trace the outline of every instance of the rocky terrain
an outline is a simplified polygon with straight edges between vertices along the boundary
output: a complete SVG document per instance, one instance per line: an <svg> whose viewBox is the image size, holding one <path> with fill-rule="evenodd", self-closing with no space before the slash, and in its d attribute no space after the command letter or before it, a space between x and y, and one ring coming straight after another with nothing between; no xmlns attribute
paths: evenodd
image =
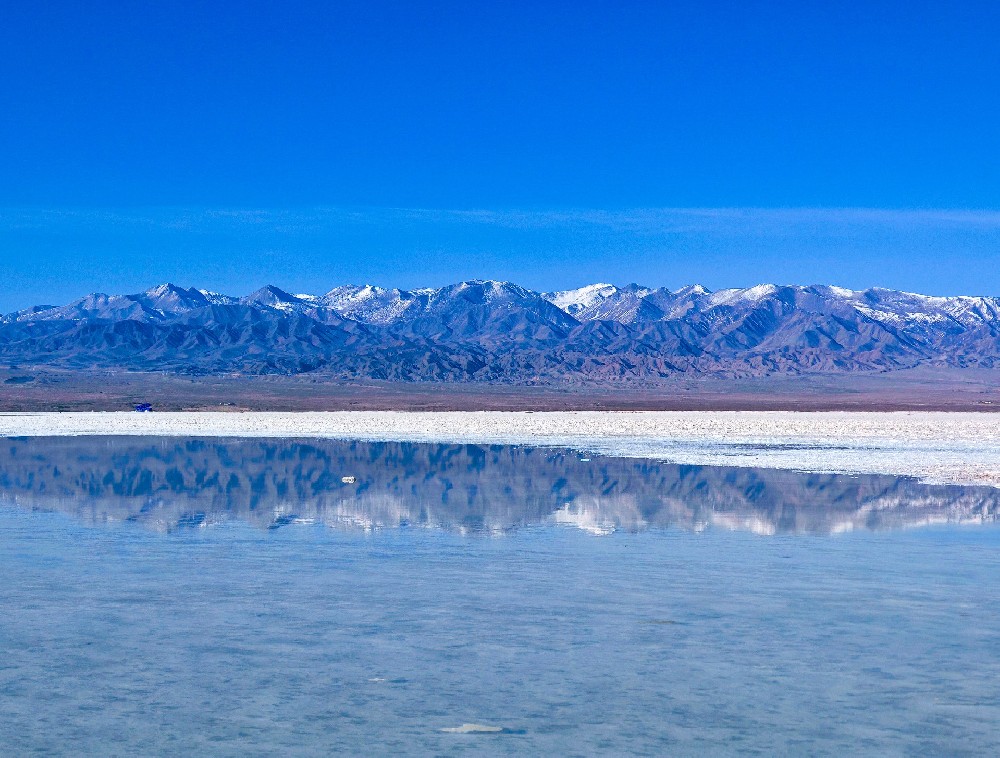
<svg viewBox="0 0 1000 758"><path fill-rule="evenodd" d="M0 318L0 361L14 371L21 366L79 370L108 368L190 375L312 375L327 379L364 379L397 382L484 382L526 384L557 382L655 382L677 376L749 377L884 372L918 367L993 368L1000 357L1000 299L989 297L934 297L881 289L855 291L829 286L759 286L713 292L697 285L676 290L598 284L571 291L540 293L507 282L469 281L436 289L398 290L367 286L340 286L323 295L292 294L270 285L242 298L166 284L132 295L92 294L63 306L39 305Z"/></svg>

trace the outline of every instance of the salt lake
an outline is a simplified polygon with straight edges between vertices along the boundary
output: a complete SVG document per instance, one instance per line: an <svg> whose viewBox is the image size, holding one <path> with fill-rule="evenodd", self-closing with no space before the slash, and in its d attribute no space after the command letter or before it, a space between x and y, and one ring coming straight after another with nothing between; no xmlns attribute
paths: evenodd
<svg viewBox="0 0 1000 758"><path fill-rule="evenodd" d="M929 485L903 477L674 464L540 447L257 438L37 437L0 439L0 752L7 754L382 754L819 754L980 755L1000 752L1000 491L990 487Z"/></svg>

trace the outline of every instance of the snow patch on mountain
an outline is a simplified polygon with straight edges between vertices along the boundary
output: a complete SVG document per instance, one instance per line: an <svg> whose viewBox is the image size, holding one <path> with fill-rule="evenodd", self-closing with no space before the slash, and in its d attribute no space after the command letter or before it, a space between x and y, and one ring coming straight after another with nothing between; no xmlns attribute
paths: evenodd
<svg viewBox="0 0 1000 758"><path fill-rule="evenodd" d="M200 289L198 290L212 305L230 305L239 301L239 298L231 296L205 289Z"/></svg>
<svg viewBox="0 0 1000 758"><path fill-rule="evenodd" d="M292 295L297 299L314 306L320 306L324 305L322 298L316 295L299 293Z"/></svg>
<svg viewBox="0 0 1000 758"><path fill-rule="evenodd" d="M415 294L397 289L387 289L370 285L343 285L330 290L321 299L324 304L344 317L370 324L387 325L395 322L402 318L405 313L419 306L420 296Z"/></svg>
<svg viewBox="0 0 1000 758"><path fill-rule="evenodd" d="M744 289L723 289L707 295L709 307L729 306L740 303L754 304L776 294L779 288L772 284L763 284Z"/></svg>
<svg viewBox="0 0 1000 758"><path fill-rule="evenodd" d="M608 298L613 296L618 292L618 288L611 284L605 283L598 283L575 289L545 293L541 296L562 310L572 315L582 310L588 309Z"/></svg>

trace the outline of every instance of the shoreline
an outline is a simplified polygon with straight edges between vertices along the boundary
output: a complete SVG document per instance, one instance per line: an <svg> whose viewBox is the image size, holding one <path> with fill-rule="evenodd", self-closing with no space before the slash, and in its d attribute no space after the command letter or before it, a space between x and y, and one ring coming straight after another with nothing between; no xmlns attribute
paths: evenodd
<svg viewBox="0 0 1000 758"><path fill-rule="evenodd" d="M804 412L792 411L378 411L282 412L96 412L0 413L0 437L89 435L112 436L321 438L433 443L502 444L570 448L603 455L643 458L681 464L750 467L851 474L887 474L913 477L929 483L1000 486L1000 418L988 413L926 411L870 412L852 411Z"/></svg>
<svg viewBox="0 0 1000 758"><path fill-rule="evenodd" d="M885 411L1000 412L1000 374L997 369L949 369L926 367L871 374L772 376L740 379L705 376L681 376L655 383L628 381L612 382L513 384L339 380L315 375L199 376L96 370L65 371L44 366L0 367L0 412L46 412L129 411L137 403L152 402L157 411L207 411L310 412L339 411L743 411Z"/></svg>

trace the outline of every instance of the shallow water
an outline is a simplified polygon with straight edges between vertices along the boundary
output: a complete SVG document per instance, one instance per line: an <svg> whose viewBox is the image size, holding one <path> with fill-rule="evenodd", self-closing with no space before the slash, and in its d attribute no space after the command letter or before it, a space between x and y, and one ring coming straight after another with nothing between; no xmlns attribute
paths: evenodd
<svg viewBox="0 0 1000 758"><path fill-rule="evenodd" d="M0 753L169 754L379 753L462 754L996 754L1000 748L1000 540L993 490L934 487L888 477L849 477L667 465L524 448L289 441L106 439L0 440L0 694ZM502 728L500 733L451 731L465 724Z"/></svg>

